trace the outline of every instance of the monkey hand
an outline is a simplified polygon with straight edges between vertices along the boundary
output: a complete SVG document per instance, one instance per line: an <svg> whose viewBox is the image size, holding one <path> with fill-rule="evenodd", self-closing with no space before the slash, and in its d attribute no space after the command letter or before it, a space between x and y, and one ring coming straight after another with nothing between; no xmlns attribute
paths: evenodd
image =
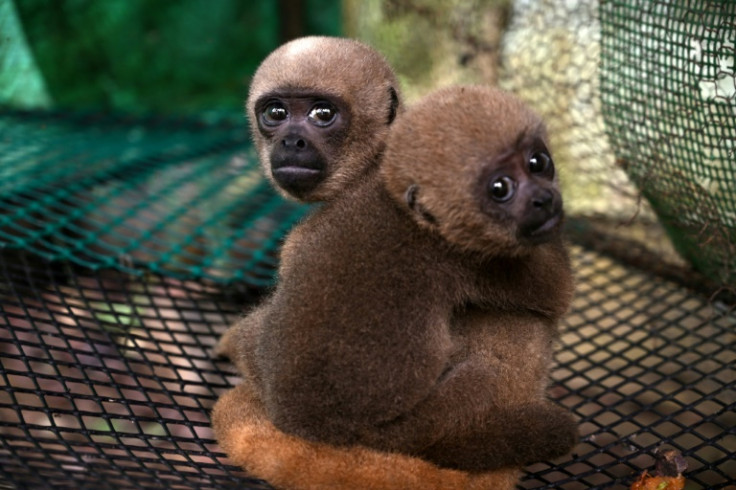
<svg viewBox="0 0 736 490"><path fill-rule="evenodd" d="M422 452L422 457L444 467L455 468L465 471L491 471L496 468L519 467L535 462L548 460L565 455L573 448L578 439L576 423L569 412L549 401L543 401L498 410L493 418L486 420L481 424L445 438L433 446Z"/></svg>
<svg viewBox="0 0 736 490"><path fill-rule="evenodd" d="M240 325L236 324L227 329L222 336L213 350L213 354L215 358L226 359L233 361L237 356L237 348L236 350L237 342L236 340L238 336L239 326Z"/></svg>
<svg viewBox="0 0 736 490"><path fill-rule="evenodd" d="M282 432L275 428L265 416L263 406L249 384L244 383L223 394L215 405L212 414L212 422L217 440L232 461L254 476L265 480L279 488L294 490L317 490L326 488L363 490L402 489L472 490L493 489L501 490L514 488L520 473L519 469L506 469L482 473L472 473L440 468L424 460L402 454L378 451L359 446L339 447L306 440Z"/></svg>
<svg viewBox="0 0 736 490"><path fill-rule="evenodd" d="M258 338L264 327L264 318L270 308L268 299L266 300L225 331L212 353L216 357L229 359L234 365L238 373L244 378L254 379L255 384L260 382L255 360L255 352Z"/></svg>

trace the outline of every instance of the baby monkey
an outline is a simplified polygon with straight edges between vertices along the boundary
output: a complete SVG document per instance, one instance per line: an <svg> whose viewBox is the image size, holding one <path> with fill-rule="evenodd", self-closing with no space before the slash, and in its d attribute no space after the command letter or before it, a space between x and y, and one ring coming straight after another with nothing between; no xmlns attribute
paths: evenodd
<svg viewBox="0 0 736 490"><path fill-rule="evenodd" d="M259 67L253 77L246 107L259 157L265 173L284 196L310 202L329 200L342 193L361 175L377 163L390 125L400 109L398 82L391 68L382 56L371 47L351 39L314 36L301 38L285 44L270 54Z"/></svg>
<svg viewBox="0 0 736 490"><path fill-rule="evenodd" d="M476 472L520 465L564 454L573 446L577 430L569 414L546 399L544 392L557 322L567 309L572 295L572 277L559 230L563 215L554 166L546 148L544 128L537 116L505 92L478 87L444 89L424 99L394 123L380 171L370 168L349 193L340 194L292 232L284 246L278 286L256 319L264 326L254 338L253 377L268 419L286 433L307 440L414 455L442 466ZM238 423L227 416L237 410L237 397L227 395L218 402L212 417L218 437Z"/></svg>
<svg viewBox="0 0 736 490"><path fill-rule="evenodd" d="M285 44L266 58L254 75L246 108L263 171L281 193L289 198L310 202L331 200L349 189L376 165L383 150L388 128L403 108L395 75L382 56L367 45L348 39L321 37L306 37ZM223 396L213 417L219 441L232 460L256 475L284 488L321 488L325 485L349 488L512 488L519 472L513 469L477 475L440 468L414 457L362 448L335 447L294 437L277 430L265 417L259 393L260 380L252 366L256 341L264 324L261 319L270 306L267 300L228 330L217 347L217 353L232 360L244 378L243 383Z"/></svg>
<svg viewBox="0 0 736 490"><path fill-rule="evenodd" d="M384 149L389 127L403 107L398 82L393 71L382 55L368 45L352 39L316 36L308 36L291 41L279 47L266 57L253 76L246 105L246 111L261 165L265 174L283 196L303 202L328 201L345 192L370 169L376 166ZM216 347L216 354L230 359L244 376L251 374L249 350L255 345L253 339L263 324L258 319L266 305L250 311L248 316L228 330Z"/></svg>

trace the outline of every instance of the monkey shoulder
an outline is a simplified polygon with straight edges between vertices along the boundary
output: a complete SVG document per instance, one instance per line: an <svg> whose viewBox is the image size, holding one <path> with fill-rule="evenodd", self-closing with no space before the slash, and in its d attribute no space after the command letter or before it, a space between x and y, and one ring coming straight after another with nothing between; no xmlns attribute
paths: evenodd
<svg viewBox="0 0 736 490"><path fill-rule="evenodd" d="M388 279L414 283L434 271L441 274L442 268L440 262L444 260L444 253L433 239L420 229L384 189L378 179L370 179L361 185L355 187L352 192L324 205L297 228L290 236L284 246L282 257L283 274L291 279L297 276L306 280L337 283L344 280L362 284L384 281Z"/></svg>

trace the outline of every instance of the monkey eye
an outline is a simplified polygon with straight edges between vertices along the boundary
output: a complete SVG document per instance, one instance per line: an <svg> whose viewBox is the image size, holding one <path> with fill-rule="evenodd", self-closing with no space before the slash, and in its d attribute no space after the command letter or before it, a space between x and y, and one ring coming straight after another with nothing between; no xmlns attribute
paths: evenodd
<svg viewBox="0 0 736 490"><path fill-rule="evenodd" d="M489 194L496 202L505 202L509 200L514 196L516 189L516 182L510 177L506 176L502 176L490 182L489 189Z"/></svg>
<svg viewBox="0 0 736 490"><path fill-rule="evenodd" d="M311 109L308 115L308 119L315 125L324 127L330 125L335 121L337 114L337 108L328 102L319 102Z"/></svg>
<svg viewBox="0 0 736 490"><path fill-rule="evenodd" d="M266 106L261 115L261 119L264 124L270 126L275 126L286 120L288 116L288 112L284 105L279 102L273 102Z"/></svg>
<svg viewBox="0 0 736 490"><path fill-rule="evenodd" d="M553 163L551 157L545 152L536 152L532 154L529 160L529 168L531 172L536 174L545 173L549 172L553 167Z"/></svg>

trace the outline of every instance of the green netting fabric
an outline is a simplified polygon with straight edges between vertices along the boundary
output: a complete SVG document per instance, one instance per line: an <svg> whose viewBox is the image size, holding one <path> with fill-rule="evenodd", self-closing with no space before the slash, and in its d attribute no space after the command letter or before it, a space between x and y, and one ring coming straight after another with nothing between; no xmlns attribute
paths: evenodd
<svg viewBox="0 0 736 490"><path fill-rule="evenodd" d="M112 268L139 275L144 271L163 272L170 276L227 282L238 279L258 288L270 284L280 238L306 210L302 207L279 198L264 179L248 142L248 134L243 124L167 121L163 130L161 121L127 121L96 116L67 117L16 112L0 113L0 248L28 250L50 260L64 260L93 269Z"/></svg>
<svg viewBox="0 0 736 490"><path fill-rule="evenodd" d="M680 253L700 271L725 284L736 284L736 90L736 1L692 1L686 2L621 0L601 2L601 97L607 131L619 165L625 169L651 203Z"/></svg>

